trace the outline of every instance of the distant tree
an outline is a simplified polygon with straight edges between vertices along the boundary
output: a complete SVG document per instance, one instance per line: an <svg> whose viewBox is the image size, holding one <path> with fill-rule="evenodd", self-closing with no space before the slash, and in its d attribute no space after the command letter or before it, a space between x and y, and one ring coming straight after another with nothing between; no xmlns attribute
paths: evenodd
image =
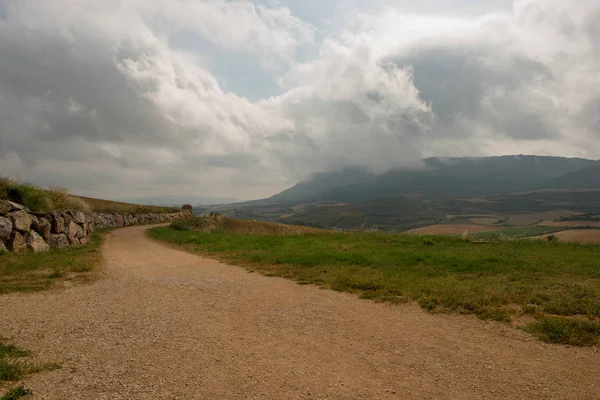
<svg viewBox="0 0 600 400"><path fill-rule="evenodd" d="M193 213L193 209L192 205L188 204L186 204L181 207L181 208L183 211L187 211L191 213Z"/></svg>

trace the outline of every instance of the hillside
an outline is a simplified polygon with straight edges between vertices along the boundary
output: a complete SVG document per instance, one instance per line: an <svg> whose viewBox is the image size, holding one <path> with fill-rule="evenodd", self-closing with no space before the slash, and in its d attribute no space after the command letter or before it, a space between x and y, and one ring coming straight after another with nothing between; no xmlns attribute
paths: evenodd
<svg viewBox="0 0 600 400"><path fill-rule="evenodd" d="M595 189L600 188L600 161L597 161L582 169L566 173L547 182L548 187L561 188Z"/></svg>
<svg viewBox="0 0 600 400"><path fill-rule="evenodd" d="M159 214L170 213L179 211L178 208L171 207L151 206L106 200L74 195L70 193L67 189L54 187L48 188L43 188L27 182L20 182L16 180L0 176L0 200L8 200L23 205L28 208L33 212L41 213L60 209L65 210L89 212L110 213L138 214L145 213L154 213Z"/></svg>
<svg viewBox="0 0 600 400"><path fill-rule="evenodd" d="M559 188L576 188L578 182L569 182L568 173L576 176L593 177L594 171L600 169L600 164L591 160L576 158L530 156L510 156L475 158L430 158L423 160L422 167L411 169L395 169L381 175L376 175L359 168L349 168L338 172L316 174L311 178L265 200L269 202L276 202L292 205L323 201L359 202L406 195L432 199L445 198L502 195L513 192L556 187L554 180L563 179L564 183ZM589 179L581 188L600 187L595 181Z"/></svg>
<svg viewBox="0 0 600 400"><path fill-rule="evenodd" d="M600 161L572 158L529 156L503 156L479 158L430 158L423 160L423 165L417 169L392 170L378 176L358 167L336 172L316 174L311 178L267 199L216 207L198 208L194 211L199 214L217 211L231 217L252 219L338 229L374 228L390 231L406 230L443 223L473 224L469 218L456 222L457 216L472 215L496 216L483 218L484 225L525 213L548 212L555 210L566 210L574 212L600 212Z"/></svg>

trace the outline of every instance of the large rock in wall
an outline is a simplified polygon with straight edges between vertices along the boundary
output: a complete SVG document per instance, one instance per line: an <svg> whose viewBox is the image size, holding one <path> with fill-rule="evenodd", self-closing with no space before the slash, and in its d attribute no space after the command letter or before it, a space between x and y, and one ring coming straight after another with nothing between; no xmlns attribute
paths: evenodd
<svg viewBox="0 0 600 400"><path fill-rule="evenodd" d="M191 212L187 210L169 214L118 214L96 213L88 214L68 210L37 214L32 213L23 206L9 201L0 200L0 251L24 252L28 250L36 252L69 247L88 243L94 230L104 228L116 228L139 224L150 224L170 221L176 219L191 216Z"/></svg>

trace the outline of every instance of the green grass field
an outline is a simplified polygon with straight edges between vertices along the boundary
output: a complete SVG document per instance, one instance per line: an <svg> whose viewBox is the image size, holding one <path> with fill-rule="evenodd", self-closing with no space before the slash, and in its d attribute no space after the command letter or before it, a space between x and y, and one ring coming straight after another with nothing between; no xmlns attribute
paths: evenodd
<svg viewBox="0 0 600 400"><path fill-rule="evenodd" d="M195 231L180 231L165 227L151 229L149 234L153 238L184 246L188 251L211 256L267 275L289 278L301 284L314 284L335 290L355 293L366 299L395 302L416 301L429 312L452 312L475 315L482 319L500 321L518 326L546 341L576 345L600 345L600 267L598 263L599 246L536 241L490 241L483 243L454 237L393 235L370 233L284 236L237 235L222 233L203 233Z"/></svg>
<svg viewBox="0 0 600 400"><path fill-rule="evenodd" d="M38 291L47 289L59 282L67 280L74 281L86 281L91 278L93 269L102 262L100 247L104 231L97 231L93 233L90 241L87 245L57 250L53 250L48 252L17 254L5 252L0 255L0 295L5 293Z"/></svg>

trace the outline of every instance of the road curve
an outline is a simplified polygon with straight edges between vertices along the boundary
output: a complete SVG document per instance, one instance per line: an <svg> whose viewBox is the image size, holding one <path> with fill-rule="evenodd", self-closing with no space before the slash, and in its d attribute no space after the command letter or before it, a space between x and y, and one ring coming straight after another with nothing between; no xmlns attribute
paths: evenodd
<svg viewBox="0 0 600 400"><path fill-rule="evenodd" d="M350 295L297 284L283 279L266 277L170 248L145 237L145 227L128 227L109 234L103 248L106 262L101 278L92 284L31 294L0 295L0 335L12 338L17 344L35 351L41 359L62 361L63 369L29 376L24 383L34 391L34 399L434 399L600 399L600 352L596 349L546 345L521 332L498 323L480 321L472 317L424 314L417 306L379 304Z"/></svg>

